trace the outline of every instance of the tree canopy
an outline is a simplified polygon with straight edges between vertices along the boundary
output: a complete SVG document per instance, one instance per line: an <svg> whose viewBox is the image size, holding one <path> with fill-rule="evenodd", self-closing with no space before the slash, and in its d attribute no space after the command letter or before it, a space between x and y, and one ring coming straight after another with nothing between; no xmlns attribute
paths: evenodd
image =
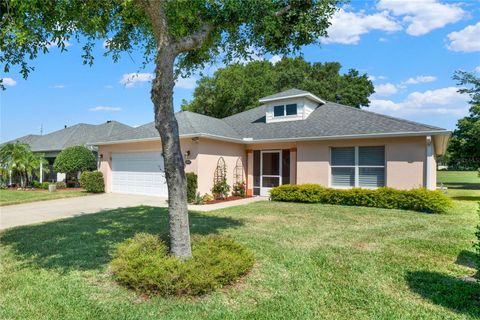
<svg viewBox="0 0 480 320"><path fill-rule="evenodd" d="M92 152L84 146L72 146L61 151L57 156L54 163L54 169L56 172L67 173L73 174L79 172L95 170L97 167L96 159Z"/></svg>
<svg viewBox="0 0 480 320"><path fill-rule="evenodd" d="M211 76L204 76L200 78L194 92L194 99L189 102L183 100L182 109L220 118L244 111L259 105L259 98L292 88L306 90L324 99L331 101L336 101L337 96L341 98L341 103L347 105L358 108L370 105L369 97L374 91L374 87L366 74L360 74L356 69L350 69L344 74L340 74L341 64L337 62L328 62L324 63L316 62L312 63L305 61L302 57L294 58L283 57L281 61L274 64L268 61L253 61L245 64L237 63L218 70Z"/></svg>
<svg viewBox="0 0 480 320"><path fill-rule="evenodd" d="M11 65L17 65L25 78L32 69L29 61L36 58L39 52L48 52L48 47L53 43L64 50L66 41L75 39L83 43L83 61L88 64L93 64L93 47L101 40L107 39L107 54L111 54L114 60L118 60L122 52L141 52L144 56L144 65L151 61L155 62L155 77L152 82L151 99L154 105L155 125L161 139L169 197L170 250L175 256L185 258L192 257L189 230L185 169L180 143L179 132L173 106L173 91L176 76L180 73L187 74L220 57L227 64L235 58L245 60L252 56L266 53L287 55L298 52L302 46L318 42L327 35L330 19L337 9L338 0L124 0L103 0L33 1L2 1L0 20L0 61L4 66L4 71L8 72Z"/></svg>
<svg viewBox="0 0 480 320"><path fill-rule="evenodd" d="M462 71L457 71L452 78L457 81L459 86L462 86L459 92L470 95L470 104L469 115L458 120L457 127L454 131L450 140L448 151L448 163L450 166L467 169L475 169L480 168L480 78L473 73Z"/></svg>

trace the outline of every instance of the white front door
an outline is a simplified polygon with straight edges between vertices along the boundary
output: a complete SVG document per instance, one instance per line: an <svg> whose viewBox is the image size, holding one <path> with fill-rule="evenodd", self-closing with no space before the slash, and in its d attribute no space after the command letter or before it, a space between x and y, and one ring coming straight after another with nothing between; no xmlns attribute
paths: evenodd
<svg viewBox="0 0 480 320"><path fill-rule="evenodd" d="M137 152L133 153L112 153L112 192L134 194L168 197L168 191L164 171L164 161L160 152Z"/></svg>
<svg viewBox="0 0 480 320"><path fill-rule="evenodd" d="M282 184L282 178L281 174L282 170L281 165L281 150L269 151L261 151L261 158L260 165L261 163L260 191L260 196L269 196L269 191L272 187L276 187Z"/></svg>

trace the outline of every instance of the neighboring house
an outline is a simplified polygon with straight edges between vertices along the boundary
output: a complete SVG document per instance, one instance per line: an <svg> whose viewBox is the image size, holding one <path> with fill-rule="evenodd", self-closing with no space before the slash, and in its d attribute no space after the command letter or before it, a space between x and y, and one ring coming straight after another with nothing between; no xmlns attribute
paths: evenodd
<svg viewBox="0 0 480 320"><path fill-rule="evenodd" d="M92 142L110 138L110 137L119 135L126 130L133 129L129 126L115 121L107 121L106 123L95 125L81 123L70 127L65 126L65 128L45 135L29 135L18 138L8 142L11 143L19 141L28 144L33 152L40 152L44 154L49 163L49 174L43 174L40 180L47 181L60 181L65 179L64 173L56 173L53 169L53 164L57 155L64 149L72 146L81 145L89 146L96 155L96 148L90 145Z"/></svg>
<svg viewBox="0 0 480 320"><path fill-rule="evenodd" d="M201 194L210 193L213 185L214 172L221 157L226 163L228 181L230 185L241 180L247 183L247 195L267 195L270 188L283 184L297 184L314 183L328 187L343 188L359 187L370 188L385 186L401 189L424 187L434 190L436 186L436 156L444 154L450 133L440 128L395 118L323 100L308 92L294 89L259 99L262 106L222 119L218 119L190 112L180 112L175 115L179 125L181 144L187 172L195 172L198 176L198 190ZM126 130L122 133L94 143L98 148L100 168L104 175L107 192L112 192L167 196L168 192L165 181L160 139L153 122L139 127Z"/></svg>

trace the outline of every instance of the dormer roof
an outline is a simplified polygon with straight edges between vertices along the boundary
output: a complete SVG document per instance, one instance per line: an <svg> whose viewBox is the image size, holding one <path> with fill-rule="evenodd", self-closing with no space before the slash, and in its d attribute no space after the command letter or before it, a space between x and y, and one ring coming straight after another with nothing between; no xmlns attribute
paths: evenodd
<svg viewBox="0 0 480 320"><path fill-rule="evenodd" d="M260 97L259 102L263 103L275 101L279 100L283 100L293 98L307 98L317 103L325 104L326 102L313 94L307 91L301 90L294 88L288 90L261 98Z"/></svg>

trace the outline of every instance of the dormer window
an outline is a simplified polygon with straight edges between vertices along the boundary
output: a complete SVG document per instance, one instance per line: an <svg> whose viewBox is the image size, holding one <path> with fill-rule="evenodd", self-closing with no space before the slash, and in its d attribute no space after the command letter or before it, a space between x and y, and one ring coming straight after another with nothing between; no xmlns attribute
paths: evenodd
<svg viewBox="0 0 480 320"><path fill-rule="evenodd" d="M280 105L274 106L274 117L294 116L298 115L297 114L297 104L288 104L284 105Z"/></svg>

